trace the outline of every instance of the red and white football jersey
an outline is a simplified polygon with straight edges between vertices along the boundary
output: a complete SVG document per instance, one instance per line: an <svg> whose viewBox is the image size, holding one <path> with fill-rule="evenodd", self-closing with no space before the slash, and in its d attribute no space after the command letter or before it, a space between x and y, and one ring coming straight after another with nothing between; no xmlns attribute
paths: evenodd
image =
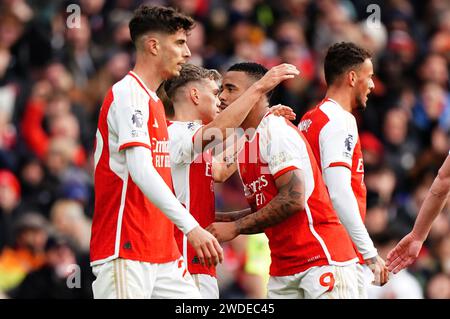
<svg viewBox="0 0 450 319"><path fill-rule="evenodd" d="M215 216L215 204L214 183L212 175L212 154L211 149L200 154L194 152L194 137L197 131L201 128L201 124L194 122L190 122L168 121L168 127L170 143L169 148L172 177L177 198L193 216L203 228L214 222ZM186 236L175 226L175 237L179 248L183 255L185 261L187 261L188 269L191 274L207 274L212 276L216 275L215 267L202 266L197 255L191 245L188 244Z"/></svg>
<svg viewBox="0 0 450 319"><path fill-rule="evenodd" d="M156 94L148 89L135 73L129 72L122 80L113 85L106 96L100 112L96 136L94 181L95 185L95 206L93 219L90 254L92 265L100 264L118 257L150 263L164 263L176 260L180 255L174 237L174 224L154 205L150 202L129 176L124 149L134 146L142 146L151 149L153 163L142 163L142 167L152 164L168 186L173 189L171 176L168 143L168 134L164 108Z"/></svg>
<svg viewBox="0 0 450 319"><path fill-rule="evenodd" d="M339 166L343 166L351 169L351 186L358 204L360 214L364 223L366 212L366 187L364 181L364 170L363 159L356 121L354 116L350 113L344 110L338 103L329 98L324 100L313 109L306 113L299 124L299 128L305 136L309 143L312 149L319 166L322 171L328 167ZM361 261L363 260L355 245L355 249Z"/></svg>
<svg viewBox="0 0 450 319"><path fill-rule="evenodd" d="M330 265L345 265L353 263L357 260L349 237L346 231L339 221L333 208L319 169L309 146L302 134L296 127L282 117L277 117L269 113L263 118L251 140L246 142L238 155L239 170L247 199L252 208L258 210L267 205L278 193L275 181L278 177L291 170L300 169L304 175L305 191L305 209L293 215L284 221L265 230L269 243L272 261L270 271L271 276L284 276L296 274L315 266Z"/></svg>

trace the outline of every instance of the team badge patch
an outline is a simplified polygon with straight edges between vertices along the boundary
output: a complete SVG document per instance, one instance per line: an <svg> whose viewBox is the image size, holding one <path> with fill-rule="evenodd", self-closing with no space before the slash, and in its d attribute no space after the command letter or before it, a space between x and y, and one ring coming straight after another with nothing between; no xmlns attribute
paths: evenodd
<svg viewBox="0 0 450 319"><path fill-rule="evenodd" d="M194 130L195 126L195 123L193 122L188 122L187 124L187 128L190 130Z"/></svg>
<svg viewBox="0 0 450 319"><path fill-rule="evenodd" d="M142 128L143 124L144 124L144 120L142 112L139 110L135 110L134 114L132 115L132 119L133 125L137 127L138 128Z"/></svg>
<svg viewBox="0 0 450 319"><path fill-rule="evenodd" d="M346 139L345 138L344 144L346 151L343 153L345 157L351 158L352 156L351 152L353 147L353 135L349 134L348 135Z"/></svg>

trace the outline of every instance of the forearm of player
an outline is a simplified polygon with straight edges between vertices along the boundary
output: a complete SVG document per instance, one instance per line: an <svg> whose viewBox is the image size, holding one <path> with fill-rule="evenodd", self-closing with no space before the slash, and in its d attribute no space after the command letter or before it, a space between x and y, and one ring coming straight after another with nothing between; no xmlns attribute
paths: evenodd
<svg viewBox="0 0 450 319"><path fill-rule="evenodd" d="M237 211L225 212L216 212L215 217L215 222L230 222L235 221L248 215L254 212L250 209L252 208L248 208L246 209Z"/></svg>
<svg viewBox="0 0 450 319"><path fill-rule="evenodd" d="M228 138L228 134L232 134L232 131L227 129L239 127L239 126L247 116L250 111L262 96L264 92L256 83L247 90L235 101L219 114L217 116L213 121L201 128L199 134L196 134L195 139L201 138L201 142L197 141L194 141L194 146L201 145L203 151ZM218 143L211 143L216 142Z"/></svg>
<svg viewBox="0 0 450 319"><path fill-rule="evenodd" d="M258 211L236 221L235 221L237 230L239 234L250 234L261 233L267 228L275 225L285 220L294 214L304 209L304 203L305 199L304 194L304 180L302 172L297 169L286 173L277 178L276 183L278 190L278 194L264 207Z"/></svg>
<svg viewBox="0 0 450 319"><path fill-rule="evenodd" d="M351 172L348 168L339 166L335 167L329 167L324 170L324 179L328 189L333 206L338 215L339 219L346 229L352 240L363 257L366 260L377 256L377 251L369 235L360 215L357 201L351 187Z"/></svg>
<svg viewBox="0 0 450 319"><path fill-rule="evenodd" d="M450 156L448 156L435 179L421 207L412 231L413 236L423 242L427 237L433 222L442 210L446 203L450 193Z"/></svg>
<svg viewBox="0 0 450 319"><path fill-rule="evenodd" d="M195 219L180 203L167 185L152 165L152 158L150 150L144 147L131 147L126 150L126 160L128 169L131 177L134 182L149 200L159 208L185 235L200 224Z"/></svg>

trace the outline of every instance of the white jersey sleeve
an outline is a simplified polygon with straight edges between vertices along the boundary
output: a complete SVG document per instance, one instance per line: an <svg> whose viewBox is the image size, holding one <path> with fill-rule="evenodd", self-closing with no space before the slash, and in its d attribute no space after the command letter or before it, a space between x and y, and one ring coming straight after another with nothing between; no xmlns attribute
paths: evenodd
<svg viewBox="0 0 450 319"><path fill-rule="evenodd" d="M331 166L344 166L350 169L352 168L352 159L354 150L358 140L358 132L356 122L352 115L346 116L339 114L338 116L331 118L329 122L324 126L320 133L319 137L321 165L323 170Z"/></svg>
<svg viewBox="0 0 450 319"><path fill-rule="evenodd" d="M301 139L298 132L292 127L288 125L283 117L279 117L272 115L268 115L261 123L258 129L259 133L259 144L261 157L268 163L270 174L276 178L280 176L284 173L292 169L303 169L302 164L302 158L308 155L306 151L302 149Z"/></svg>
<svg viewBox="0 0 450 319"><path fill-rule="evenodd" d="M151 149L148 127L149 113L149 100L136 85L130 84L132 85L122 87L115 92L113 108L111 110L113 112L111 127L115 130L118 137L119 151L131 146L142 146Z"/></svg>
<svg viewBox="0 0 450 319"><path fill-rule="evenodd" d="M195 152L194 143L194 139L195 135L199 130L203 126L197 122L184 122L174 121L168 126L169 136L170 144L169 142L170 158L171 162L175 164L190 164L200 153Z"/></svg>

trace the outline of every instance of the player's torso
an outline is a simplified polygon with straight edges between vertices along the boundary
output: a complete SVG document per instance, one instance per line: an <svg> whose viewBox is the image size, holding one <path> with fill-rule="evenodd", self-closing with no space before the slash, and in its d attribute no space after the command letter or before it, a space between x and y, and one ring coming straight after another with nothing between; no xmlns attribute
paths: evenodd
<svg viewBox="0 0 450 319"><path fill-rule="evenodd" d="M315 158L321 171L323 171L321 153L322 144L320 138L326 138L327 130L327 125L334 125L346 127L352 127L353 134L349 134L342 145L337 145L334 147L341 147L343 153L350 152L353 148L353 154L349 153L348 156L351 156L351 186L357 200L360 213L364 222L366 211L366 187L364 181L364 166L361 146L355 120L352 114L345 111L333 101L325 99L314 108L306 113L299 124L299 128L302 132L310 145Z"/></svg>
<svg viewBox="0 0 450 319"><path fill-rule="evenodd" d="M314 266L329 264L330 260L335 257L346 261L354 257L351 251L350 243L343 228L338 222L337 217L332 209L330 200L323 184L317 184L314 180L320 172L314 167L314 157L305 142L302 162L305 185L306 208L293 215L282 222L265 230L271 250L272 263L271 268L271 275L282 276L296 273ZM249 204L255 210L259 210L266 206L278 193L274 177L270 174L267 162L262 158L260 150L260 140L262 132L257 132L253 139L246 142L238 156L239 171L244 187L245 195ZM333 246L332 239L342 240L342 249ZM327 257L331 253L331 258Z"/></svg>
<svg viewBox="0 0 450 319"><path fill-rule="evenodd" d="M187 209L199 223L204 228L214 222L215 216L215 205L214 182L212 174L212 151L208 150L197 156L191 163L171 163L172 176L174 185L175 194L177 198ZM188 244L185 236L179 229L175 227L175 236L178 246L188 265L188 269L191 274L208 274L215 277L215 267L210 267L202 266L192 246ZM179 140L185 132L174 122L169 122L169 136L171 143L169 148L170 152L174 152L173 143Z"/></svg>
<svg viewBox="0 0 450 319"><path fill-rule="evenodd" d="M139 79L134 78L131 73L114 85L108 94L100 111L96 140L94 181L96 194L91 243L91 260L101 260L105 258L119 257L148 262L167 262L178 258L179 253L173 238L173 223L154 205L147 198L133 181L129 175L124 151L119 151L119 138L116 128L117 119L116 108L120 107L119 103L115 103L115 96L127 90L133 90L142 94L147 94L147 99L149 116L148 121L144 123L141 112L137 110L130 116L137 130L147 125L149 140L149 145L152 155L153 166L169 187L173 189L170 168L170 162L168 148L168 135L164 110L162 103L157 97L149 94ZM147 165L151 163L142 163L143 168ZM130 136L136 133L131 131Z"/></svg>

